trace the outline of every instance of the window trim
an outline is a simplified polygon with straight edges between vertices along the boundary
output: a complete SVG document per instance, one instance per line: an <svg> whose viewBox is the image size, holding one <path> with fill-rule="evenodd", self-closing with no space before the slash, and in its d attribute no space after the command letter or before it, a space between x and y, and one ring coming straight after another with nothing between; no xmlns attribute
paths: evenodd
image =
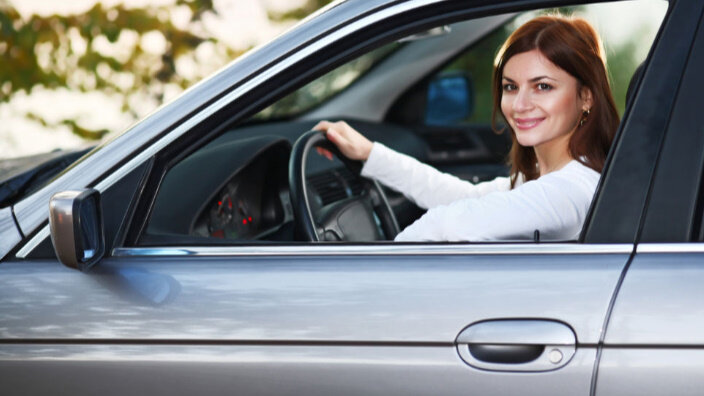
<svg viewBox="0 0 704 396"><path fill-rule="evenodd" d="M636 254L666 254L689 253L704 253L704 243L688 242L683 243L643 243L638 245L636 249Z"/></svg>
<svg viewBox="0 0 704 396"><path fill-rule="evenodd" d="M634 244L584 244L576 242L562 243L493 243L487 244L455 243L451 244L423 243L388 243L357 245L325 244L303 244L299 246L285 245L279 246L275 245L221 246L189 247L133 247L113 249L111 257L206 257L225 256L229 257L252 256L396 256L465 255L537 255L593 254L631 254L634 250Z"/></svg>

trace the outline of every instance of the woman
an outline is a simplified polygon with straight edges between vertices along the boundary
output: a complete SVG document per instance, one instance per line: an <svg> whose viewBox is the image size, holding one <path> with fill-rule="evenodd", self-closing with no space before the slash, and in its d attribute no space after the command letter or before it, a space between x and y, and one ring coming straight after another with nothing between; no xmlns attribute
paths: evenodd
<svg viewBox="0 0 704 396"><path fill-rule="evenodd" d="M322 131L349 158L365 161L361 175L373 178L405 195L421 207L428 209L427 213L397 236L396 241L442 240L462 241L532 240L538 230L541 240L570 240L578 237L593 196L611 143L619 122L618 116L609 86L601 41L593 28L586 20L554 16L542 16L529 21L517 29L502 46L496 59L493 82L495 119L499 109L512 133L513 145L509 156L510 176L475 185L439 171L375 142L371 142L344 122L331 123L323 120L314 128Z"/></svg>

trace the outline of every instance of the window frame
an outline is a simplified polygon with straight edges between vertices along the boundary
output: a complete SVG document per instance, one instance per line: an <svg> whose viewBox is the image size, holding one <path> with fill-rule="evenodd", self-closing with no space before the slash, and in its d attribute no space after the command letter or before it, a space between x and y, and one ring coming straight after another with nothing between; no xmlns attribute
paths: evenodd
<svg viewBox="0 0 704 396"><path fill-rule="evenodd" d="M162 135L155 145L153 141L148 149L129 161L121 163L120 169L97 182L96 186L103 191L123 175L152 157L156 159L155 165L151 170L146 186L137 203L137 209L131 219L143 214L146 207L148 213L150 191L153 203L154 193L166 167L176 156L169 157L181 147L209 140L217 131L205 132L209 122L216 122L221 125L230 123L234 119L243 117L252 112L259 102L246 107L237 98L245 93L250 94L256 83L267 80L267 84L256 86L258 92L265 88L276 88L274 75L290 67L307 65L305 60L295 62L289 58L271 67L277 71L266 71L206 106L184 124L178 127L182 132L174 136ZM412 24L396 26L389 30L389 26L374 26L373 21L368 24L381 34L397 38L414 31L420 31L430 26L455 20L535 8L545 5L555 6L554 2L544 1L534 1L529 7L527 4L519 7L501 4L465 9L451 1L442 4L442 7L433 7L434 1L412 3L418 8L406 7L406 12L396 16L395 20L399 20L415 15L422 16ZM48 224L35 231L34 235L16 256L24 257L39 243L48 237ZM326 67L334 67L334 62L358 51L362 51L365 44L357 43L341 53L335 61L330 61ZM583 233L586 237L580 238L580 242L590 243L587 227L594 217L594 210L599 211L599 205L593 205L592 215L587 219ZM139 226L130 225L125 233L125 240L129 241L131 235L140 230ZM365 16L348 26L353 26L358 22L363 24L368 23ZM669 23L669 10L660 29ZM407 4L389 6L388 10L405 7ZM335 39L351 39L343 34L338 34ZM438 11L438 8L445 10L455 7L454 12ZM596 194L597 199L602 189L603 180ZM129 245L128 241L116 251ZM334 39L327 39L326 43L331 43Z"/></svg>

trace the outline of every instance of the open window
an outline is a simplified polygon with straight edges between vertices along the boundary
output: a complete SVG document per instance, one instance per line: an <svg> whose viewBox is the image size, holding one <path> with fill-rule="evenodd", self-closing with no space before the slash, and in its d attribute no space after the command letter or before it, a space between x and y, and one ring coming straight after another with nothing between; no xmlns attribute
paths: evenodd
<svg viewBox="0 0 704 396"><path fill-rule="evenodd" d="M631 1L497 15L468 20L452 20L430 27L426 26L403 39L371 41L367 50L326 67L311 67L300 83L260 104L246 119L228 120L221 133L169 158L158 188L134 240L137 245L290 243L303 241L295 226L295 213L289 187L289 159L293 142L322 119L344 119L368 137L468 181L477 182L507 175L506 158L510 144L509 135L495 133L491 127L491 74L494 57L499 46L517 26L538 14L556 12L583 15L595 24L604 41L614 96L621 115L625 109L625 93L634 70L645 59L667 9L666 1ZM313 151L307 166L307 192L312 210L318 213L366 192L365 187L340 160L331 161ZM388 201L402 229L424 212L397 192L385 189ZM374 211L371 220L384 236L382 215Z"/></svg>

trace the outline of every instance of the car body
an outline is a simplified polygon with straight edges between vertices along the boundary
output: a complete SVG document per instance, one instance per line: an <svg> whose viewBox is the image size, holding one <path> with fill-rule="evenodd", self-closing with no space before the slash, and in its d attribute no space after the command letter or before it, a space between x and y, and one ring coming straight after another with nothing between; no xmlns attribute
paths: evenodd
<svg viewBox="0 0 704 396"><path fill-rule="evenodd" d="M457 54L521 12L571 3L558 1L365 0L336 2L270 43L242 57L108 143L97 147L36 191L0 210L0 381L10 394L321 394L698 394L704 385L699 374L704 366L702 203L704 136L699 118L704 54L703 4L696 0L672 0L630 98L580 240L479 243L306 242L286 226L295 220L286 184L289 145L321 118L344 117L372 137L471 180L497 176L506 171L499 158L503 144L484 126L461 129L418 123L415 91ZM288 94L351 60L402 38L409 43L385 56L360 80L303 112L278 121L244 122ZM104 252L78 270L60 264L51 242L64 263L65 241L75 242L79 237L48 222L59 206L78 219L71 206L89 187L100 193L97 212L103 223ZM231 240L217 238L207 215L219 198L251 186L247 209L263 217L269 201L274 222L250 234L237 231ZM402 225L417 217L416 208L392 192L388 199ZM321 159L317 171L333 173L343 186L347 180ZM451 25L457 35L428 30Z"/></svg>

